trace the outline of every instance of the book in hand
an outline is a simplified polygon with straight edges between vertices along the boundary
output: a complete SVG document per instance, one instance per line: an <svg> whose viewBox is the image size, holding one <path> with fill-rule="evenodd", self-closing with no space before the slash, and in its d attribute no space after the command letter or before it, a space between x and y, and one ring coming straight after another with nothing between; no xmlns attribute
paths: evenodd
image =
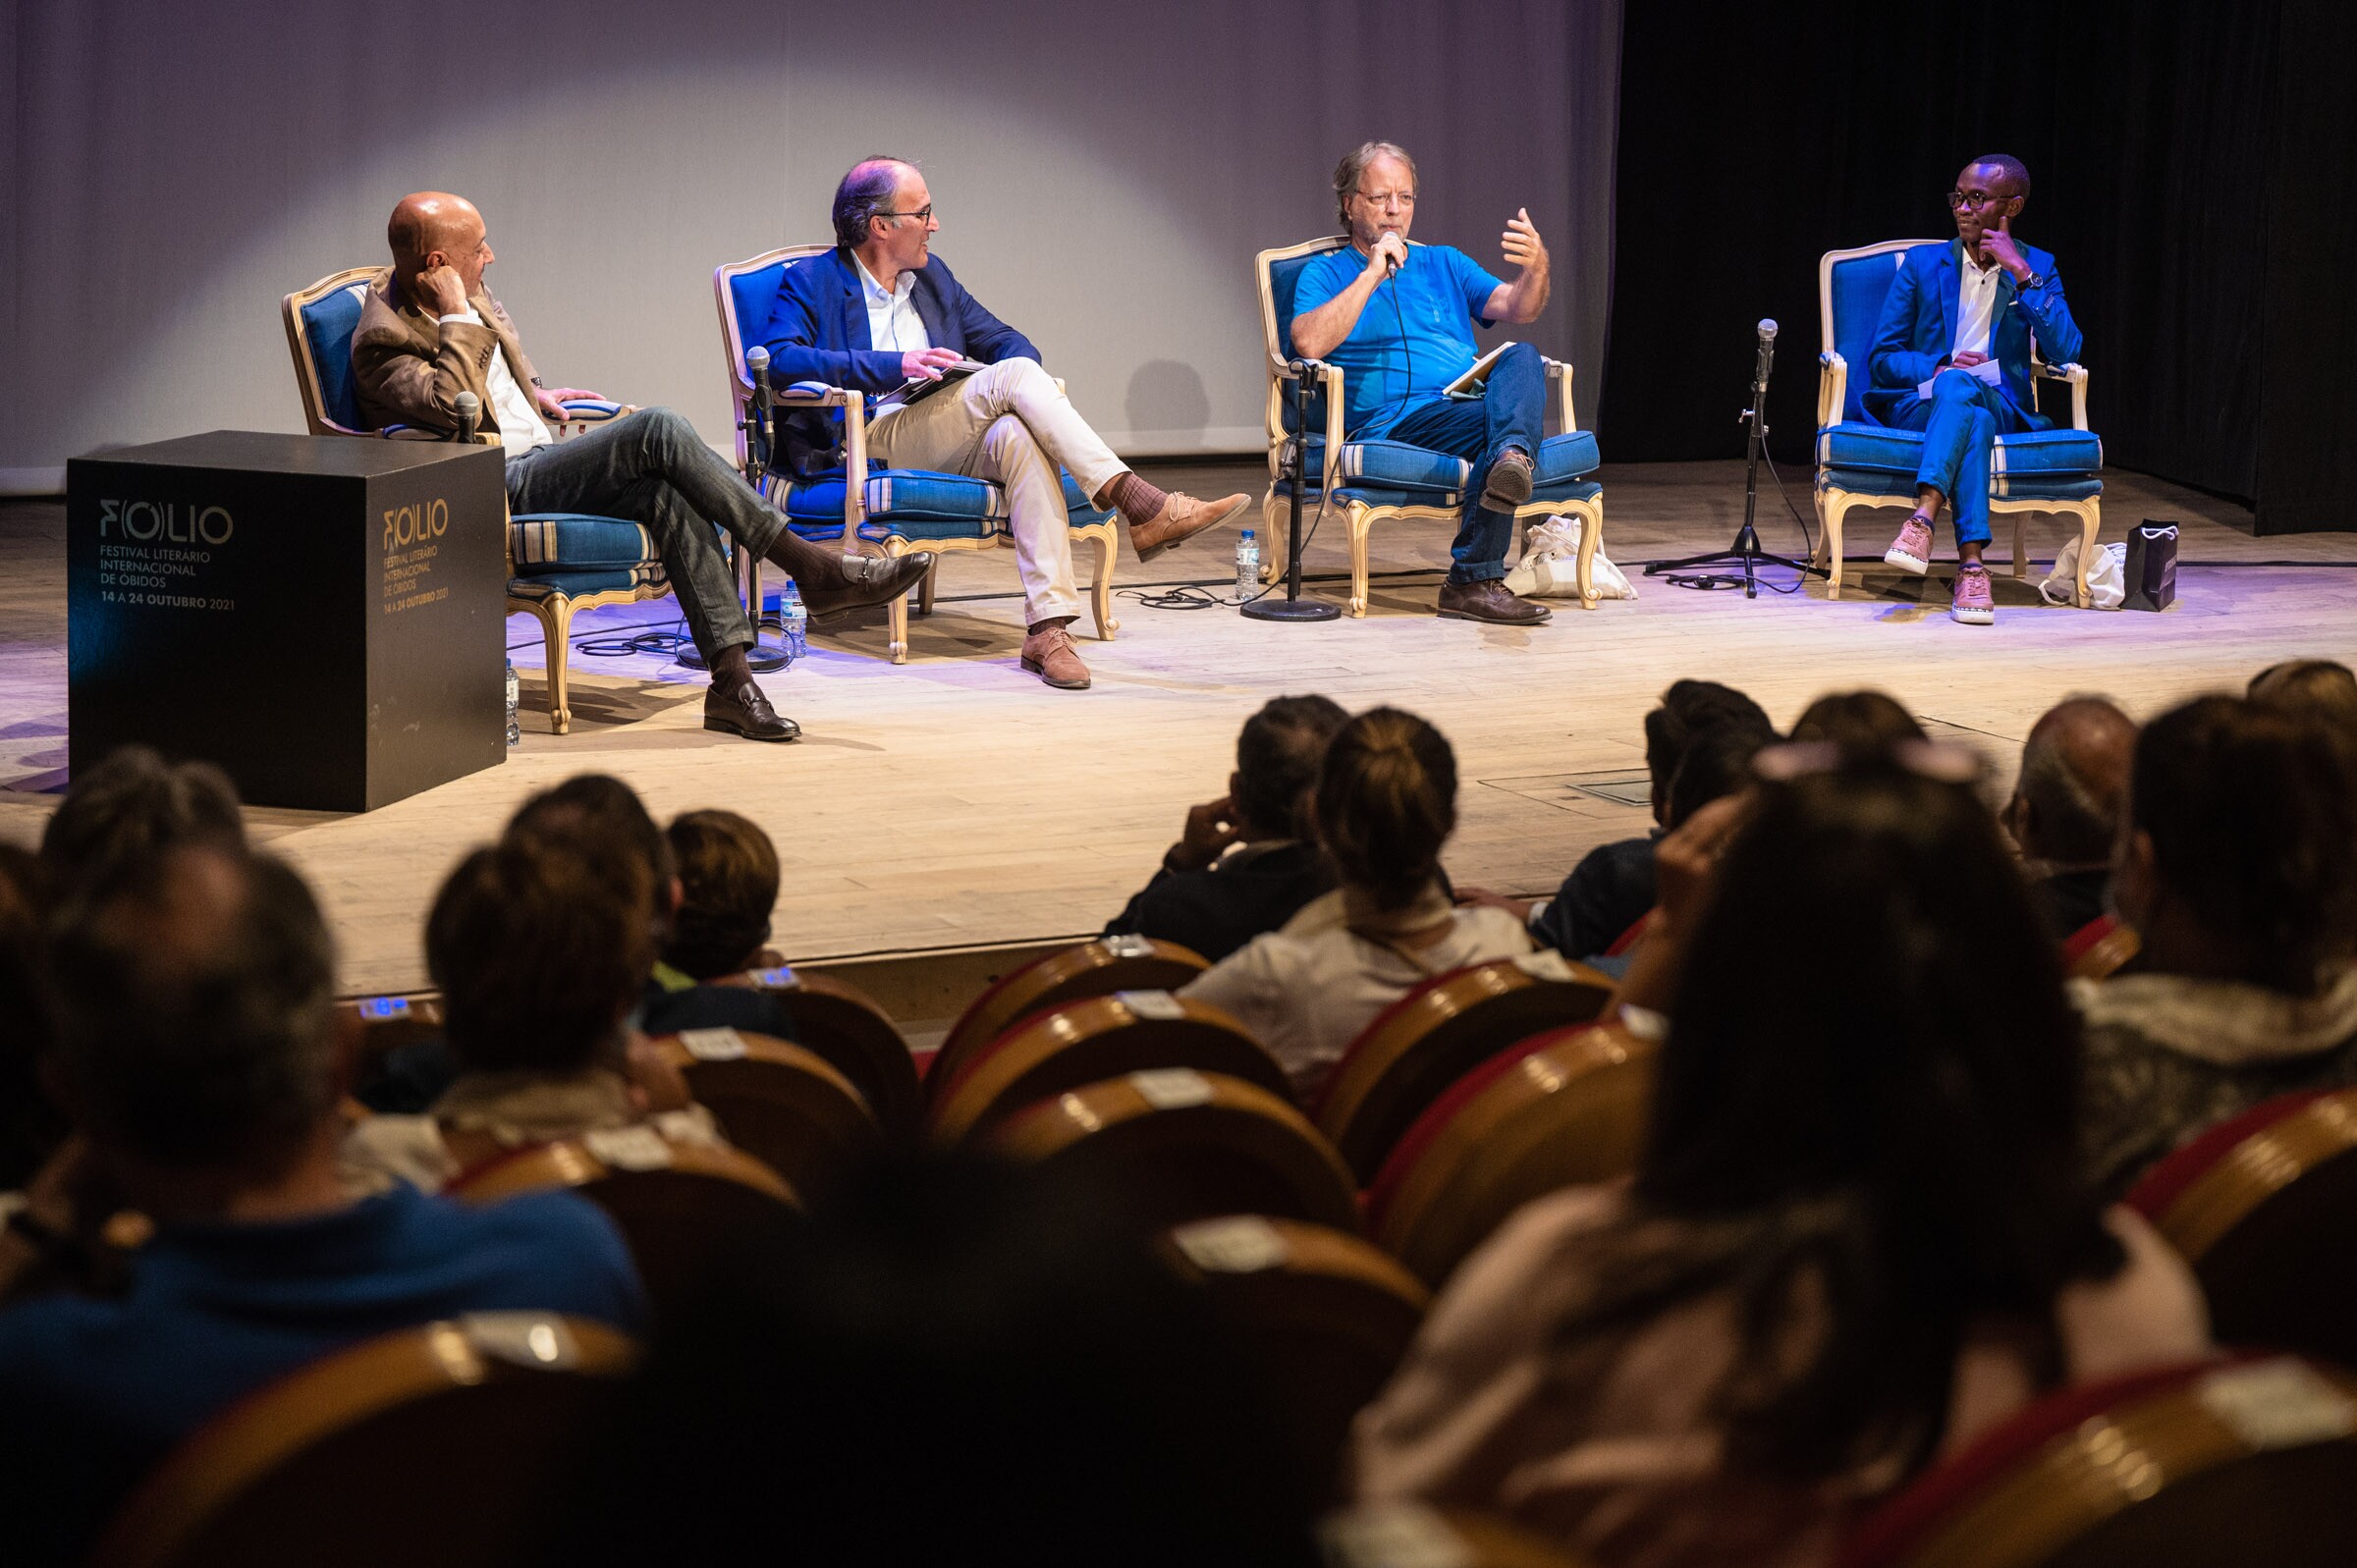
<svg viewBox="0 0 2357 1568"><path fill-rule="evenodd" d="M1516 344L1508 340L1499 344L1481 356L1460 375L1443 389L1446 396L1458 399L1472 399L1481 397L1489 373L1500 356Z"/></svg>
<svg viewBox="0 0 2357 1568"><path fill-rule="evenodd" d="M966 357L940 368L938 379L910 378L879 400L878 408L912 406L937 392L986 368L986 364Z"/></svg>

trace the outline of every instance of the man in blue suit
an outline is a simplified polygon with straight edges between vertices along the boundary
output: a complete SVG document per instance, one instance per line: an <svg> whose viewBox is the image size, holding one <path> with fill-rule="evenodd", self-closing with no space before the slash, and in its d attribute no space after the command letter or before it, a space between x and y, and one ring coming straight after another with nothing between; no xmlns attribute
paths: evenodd
<svg viewBox="0 0 2357 1568"><path fill-rule="evenodd" d="M1944 498L1951 507L1960 560L1950 616L1961 623L1987 624L1995 622L1991 582L1981 555L1991 535L1988 501L1992 453L1997 436L2039 428L2029 373L2034 346L2049 364L2075 362L2083 348L2050 253L2015 242L2008 227L2024 206L2031 183L2024 165L2008 155L1980 156L1962 170L1948 197L1959 240L1942 251L1909 251L1892 281L1870 356L1870 388L1861 399L1869 415L1887 425L1925 432L1915 510L1885 556L1886 563L1919 573L1929 571L1933 523Z"/></svg>
<svg viewBox="0 0 2357 1568"><path fill-rule="evenodd" d="M1131 545L1141 562L1243 512L1250 498L1240 493L1208 503L1153 487L1128 468L1082 419L1041 365L1038 348L982 306L928 250L939 226L922 173L904 160L873 156L852 167L839 186L832 210L838 248L784 270L766 328L746 327L771 354L772 372L782 383L814 380L871 395L866 447L872 464L976 474L1004 487L1027 605L1022 666L1063 690L1086 688L1091 679L1066 629L1082 607L1071 569L1068 512L1058 468L1068 469L1096 506L1117 509L1129 524ZM834 410L800 410L786 422L781 437L783 464L803 477L828 472L844 462L840 419ZM906 383L937 380L968 360L986 367L911 404L896 396Z"/></svg>

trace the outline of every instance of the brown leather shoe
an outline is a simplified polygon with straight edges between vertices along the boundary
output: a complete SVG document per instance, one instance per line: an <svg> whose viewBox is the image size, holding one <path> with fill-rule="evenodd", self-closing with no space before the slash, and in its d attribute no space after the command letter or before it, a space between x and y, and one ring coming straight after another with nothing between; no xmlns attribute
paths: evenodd
<svg viewBox="0 0 2357 1568"><path fill-rule="evenodd" d="M1060 689L1076 690L1091 686L1091 675L1077 653L1064 621L1046 622L1028 633L1021 648L1020 663L1025 670L1038 674L1047 685Z"/></svg>
<svg viewBox="0 0 2357 1568"><path fill-rule="evenodd" d="M1507 589L1501 580L1492 579L1469 584L1443 583L1439 596L1439 617L1511 625L1532 625L1550 621L1552 612L1546 607L1518 597Z"/></svg>
<svg viewBox="0 0 2357 1568"><path fill-rule="evenodd" d="M886 604L919 584L934 565L936 553L921 551L896 558L873 557L838 558L831 581L819 585L806 580L797 582L807 614L813 622L838 617L852 610Z"/></svg>
<svg viewBox="0 0 2357 1568"><path fill-rule="evenodd" d="M1481 505L1487 510L1509 513L1528 502L1533 492L1534 465L1531 458L1518 449L1507 449L1493 461L1486 479Z"/></svg>
<svg viewBox="0 0 2357 1568"><path fill-rule="evenodd" d="M1144 524L1131 524L1130 541L1138 562L1146 562L1201 531L1233 519L1249 505L1249 496L1239 492L1208 503L1174 491L1166 496L1164 508Z"/></svg>
<svg viewBox="0 0 2357 1568"><path fill-rule="evenodd" d="M716 686L708 689L704 702L703 722L705 730L738 734L743 738L769 742L783 742L796 740L801 732L796 723L776 713L758 684L748 680L727 692Z"/></svg>

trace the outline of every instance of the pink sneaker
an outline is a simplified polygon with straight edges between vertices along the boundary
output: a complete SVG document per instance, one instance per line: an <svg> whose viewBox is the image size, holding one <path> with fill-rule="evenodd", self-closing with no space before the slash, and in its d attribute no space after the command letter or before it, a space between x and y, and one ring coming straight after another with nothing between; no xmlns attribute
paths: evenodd
<svg viewBox="0 0 2357 1568"><path fill-rule="evenodd" d="M1911 514L1887 552L1884 559L1886 564L1919 574L1929 571L1932 538L1929 521L1920 514Z"/></svg>
<svg viewBox="0 0 2357 1568"><path fill-rule="evenodd" d="M1950 614L1955 622L1968 624L1993 624L1995 618L1993 593L1990 575L1984 565L1966 564L1959 567L1954 583Z"/></svg>

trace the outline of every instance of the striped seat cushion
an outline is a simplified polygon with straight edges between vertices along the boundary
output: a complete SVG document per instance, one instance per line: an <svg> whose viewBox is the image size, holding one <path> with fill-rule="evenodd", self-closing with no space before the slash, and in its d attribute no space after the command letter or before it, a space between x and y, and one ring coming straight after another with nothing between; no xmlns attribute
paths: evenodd
<svg viewBox="0 0 2357 1568"><path fill-rule="evenodd" d="M557 570L596 570L632 568L657 561L651 534L643 525L618 518L578 514L542 514L514 516L511 520L511 555L519 575L544 575Z"/></svg>
<svg viewBox="0 0 2357 1568"><path fill-rule="evenodd" d="M2047 429L1999 436L1992 459L1992 476L2062 475L2076 478L2095 474L2102 466L2101 440L2095 433L2073 429ZM1816 460L1819 466L1914 474L1922 463L1923 434L1914 431L1862 422L1844 422L1819 430Z"/></svg>

